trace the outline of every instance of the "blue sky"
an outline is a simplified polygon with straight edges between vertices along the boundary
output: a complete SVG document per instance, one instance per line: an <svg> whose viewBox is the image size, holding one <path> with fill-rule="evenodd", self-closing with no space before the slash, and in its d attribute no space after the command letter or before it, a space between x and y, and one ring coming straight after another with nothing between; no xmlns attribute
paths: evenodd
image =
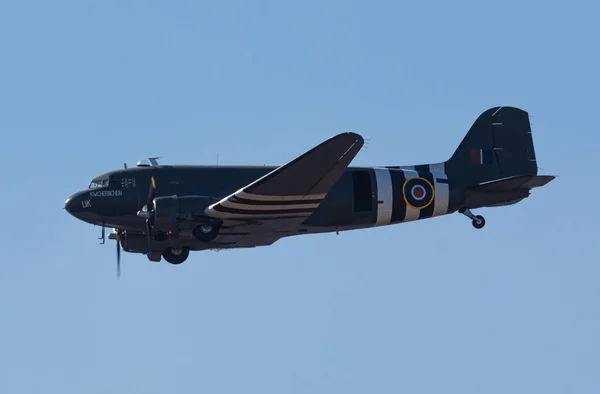
<svg viewBox="0 0 600 394"><path fill-rule="evenodd" d="M7 393L376 393L596 393L600 391L598 204L598 110L600 103L597 3L575 1L550 4L546 2L370 2L314 1L294 2L20 1L0 4L0 143L3 217L0 274L0 392ZM79 222L62 210L65 198L86 186L95 175L159 154L167 164L213 164L218 156L221 164L283 164L339 131L352 130L370 140L369 147L355 158L354 165L406 165L447 160L480 112L497 105L513 105L530 112L540 172L561 177L516 206L480 210L488 224L479 232L460 214L420 222L354 232L298 237L281 241L268 248L196 253L182 266L148 262L144 255L123 254L121 280L115 280L115 244L98 245L99 229Z"/></svg>

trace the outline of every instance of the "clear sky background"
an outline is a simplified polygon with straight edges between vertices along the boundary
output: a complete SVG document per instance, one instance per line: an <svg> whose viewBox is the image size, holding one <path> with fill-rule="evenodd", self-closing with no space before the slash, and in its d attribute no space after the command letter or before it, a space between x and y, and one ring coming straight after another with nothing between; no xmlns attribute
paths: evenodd
<svg viewBox="0 0 600 394"><path fill-rule="evenodd" d="M430 2L266 1L0 1L0 201L2 208L0 275L0 393L262 393L600 393L600 254L598 250L598 170L600 83L598 6L595 2L481 1ZM122 254L122 280L116 280L115 241L99 246L100 229L76 220L62 209L67 196L86 187L94 176L160 154L164 164L214 164L257 164L283 164L338 132L352 130L371 140L368 149L357 155L353 165L407 165L447 160L480 112L497 105L512 105L530 111L540 173L561 176L517 206L479 210L487 219L485 230L475 230L464 216L456 215L389 227L285 239L263 249L195 253L181 266L149 262L144 255Z"/></svg>

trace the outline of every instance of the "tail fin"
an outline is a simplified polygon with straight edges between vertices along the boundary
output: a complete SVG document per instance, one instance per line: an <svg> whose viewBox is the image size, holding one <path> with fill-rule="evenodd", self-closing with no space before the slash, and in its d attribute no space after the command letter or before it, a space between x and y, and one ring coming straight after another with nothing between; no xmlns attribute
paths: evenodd
<svg viewBox="0 0 600 394"><path fill-rule="evenodd" d="M528 113L520 109L512 107L496 107L483 112L476 120L450 159L445 163L448 175L464 186L472 186L490 181L509 177L526 175L535 176L538 171Z"/></svg>

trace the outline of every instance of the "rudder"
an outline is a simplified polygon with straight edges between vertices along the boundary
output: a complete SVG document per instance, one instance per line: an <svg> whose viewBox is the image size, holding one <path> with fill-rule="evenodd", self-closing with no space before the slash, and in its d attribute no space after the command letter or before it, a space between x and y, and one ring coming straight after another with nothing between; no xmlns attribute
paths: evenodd
<svg viewBox="0 0 600 394"><path fill-rule="evenodd" d="M446 171L450 177L465 186L472 186L485 182L514 176L529 175L536 175L538 171L528 112L514 107L500 107L489 108L478 117L452 156L446 163Z"/></svg>

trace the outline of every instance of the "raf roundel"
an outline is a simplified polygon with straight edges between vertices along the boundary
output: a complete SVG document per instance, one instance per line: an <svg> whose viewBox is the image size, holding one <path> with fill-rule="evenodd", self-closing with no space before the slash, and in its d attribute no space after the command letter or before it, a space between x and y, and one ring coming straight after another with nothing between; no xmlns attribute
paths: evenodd
<svg viewBox="0 0 600 394"><path fill-rule="evenodd" d="M433 202L434 196L434 186L427 180L420 177L414 177L406 180L403 187L403 193L404 199L408 206L418 209L422 209L427 207Z"/></svg>

